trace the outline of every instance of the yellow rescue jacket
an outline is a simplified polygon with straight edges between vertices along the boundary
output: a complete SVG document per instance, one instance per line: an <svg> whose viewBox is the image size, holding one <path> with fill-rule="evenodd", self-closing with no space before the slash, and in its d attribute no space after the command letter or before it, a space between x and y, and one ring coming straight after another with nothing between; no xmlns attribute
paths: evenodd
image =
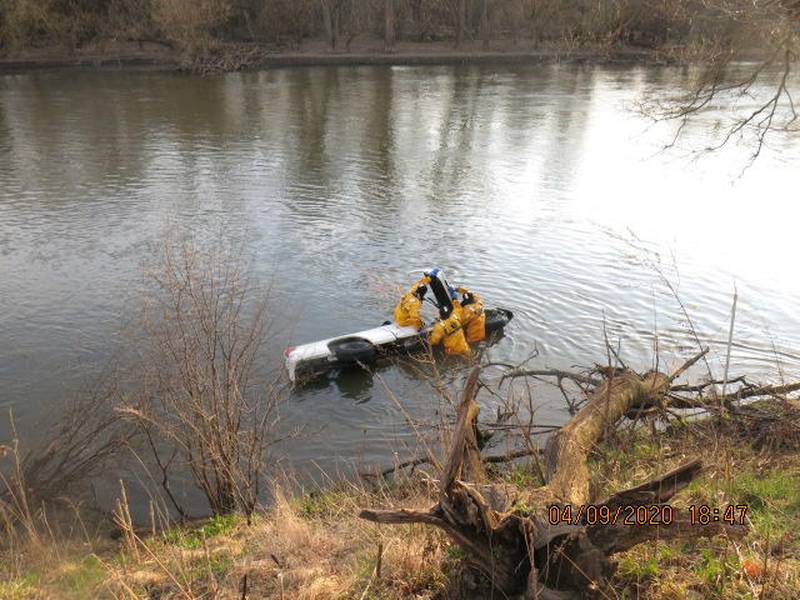
<svg viewBox="0 0 800 600"><path fill-rule="evenodd" d="M426 276L414 283L408 292L402 296L394 311L394 319L397 324L401 326L412 326L418 329L422 329L424 325L420 315L422 307L422 301L415 295L419 287L430 283L430 278Z"/></svg>
<svg viewBox="0 0 800 600"><path fill-rule="evenodd" d="M438 321L430 332L429 339L430 344L434 346L443 342L444 347L447 354L469 354L469 348L464 333L460 316L458 311L455 307L450 317L442 321Z"/></svg>
<svg viewBox="0 0 800 600"><path fill-rule="evenodd" d="M397 324L401 326L411 326L421 330L424 325L420 315L422 306L422 302L412 291L404 294L394 311L394 319Z"/></svg>
<svg viewBox="0 0 800 600"><path fill-rule="evenodd" d="M470 343L476 343L484 340L486 336L485 325L486 320L483 301L477 294L473 292L474 302L463 306L458 302L460 315L464 327L466 340Z"/></svg>

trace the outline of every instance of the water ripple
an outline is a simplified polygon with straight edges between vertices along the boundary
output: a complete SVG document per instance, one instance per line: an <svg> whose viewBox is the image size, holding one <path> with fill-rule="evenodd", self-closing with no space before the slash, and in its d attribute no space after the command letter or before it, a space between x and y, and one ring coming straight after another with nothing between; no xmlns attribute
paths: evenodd
<svg viewBox="0 0 800 600"><path fill-rule="evenodd" d="M714 369L724 356L734 281L739 293L732 371L768 380L800 373L800 276L794 264L795 208L782 201L782 190L795 188L792 169L800 157L796 142L765 150L756 167L734 182L730 168L749 155L745 146L691 165L677 156L655 153L665 138L624 107L648 89L679 89L685 82L679 70L659 69L659 77L648 77L645 69L560 66L501 68L443 67L282 70L200 78L156 74L47 73L6 78L0 93L0 406L14 405L22 426L32 427L54 401L92 372L91 365L113 352L119 328L135 304L140 266L165 224L176 221L197 231L214 230L220 222L254 254L254 274L285 301L274 310L289 333L276 347L344 333L382 322L390 313L395 293L431 264L443 267L451 280L478 289L491 305L508 306L517 316L491 355L504 360L523 360L536 345L544 365L588 365L604 356L603 330L633 366L652 366L656 333L661 361L678 361L697 347L686 316L658 271L673 284L703 344L710 344ZM287 408L289 420L323 428L321 435L291 448L291 457L298 466L323 456L326 470L354 462L384 462L414 441L401 411L378 379L348 377L299 392ZM381 374L411 415L422 416L438 408L423 382L404 369L388 368ZM566 419L559 399L542 391L542 420ZM710 114L688 136L702 146L718 115Z"/></svg>

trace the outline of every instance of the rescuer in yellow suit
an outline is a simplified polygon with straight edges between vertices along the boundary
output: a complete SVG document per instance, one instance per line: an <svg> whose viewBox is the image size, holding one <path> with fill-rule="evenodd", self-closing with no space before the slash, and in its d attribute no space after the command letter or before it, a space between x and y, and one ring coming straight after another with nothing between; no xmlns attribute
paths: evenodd
<svg viewBox="0 0 800 600"><path fill-rule="evenodd" d="M486 338L484 305L482 300L479 295L462 287L460 287L455 290L462 295L461 301L454 301L454 312L458 312L465 332L466 341L470 343L476 343L482 341Z"/></svg>
<svg viewBox="0 0 800 600"><path fill-rule="evenodd" d="M431 280L426 276L416 282L406 294L404 294L394 310L394 319L397 324L401 326L412 326L419 330L424 327L424 323L420 315L422 307L423 300L427 291L427 285Z"/></svg>
<svg viewBox="0 0 800 600"><path fill-rule="evenodd" d="M470 350L465 337L459 309L458 311L455 307L450 316L443 320L438 321L431 330L429 337L429 341L432 346L443 343L446 354L469 354Z"/></svg>

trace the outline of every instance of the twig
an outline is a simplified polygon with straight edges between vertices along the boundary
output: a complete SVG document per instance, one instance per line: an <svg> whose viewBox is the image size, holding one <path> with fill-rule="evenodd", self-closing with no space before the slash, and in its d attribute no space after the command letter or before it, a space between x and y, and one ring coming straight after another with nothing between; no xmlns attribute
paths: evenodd
<svg viewBox="0 0 800 600"><path fill-rule="evenodd" d="M691 385L687 384L675 385L671 387L671 392L701 392L707 388L714 385L722 384L723 380L713 380ZM739 376L732 378L727 379L727 384L737 383L741 383L747 387L749 384L747 383L746 376Z"/></svg>
<svg viewBox="0 0 800 600"><path fill-rule="evenodd" d="M578 383L594 386L598 386L602 383L598 379L576 373L560 370L547 369L541 370L515 369L501 375L501 383L506 379L521 377L555 377L565 379L570 379Z"/></svg>
<svg viewBox="0 0 800 600"><path fill-rule="evenodd" d="M764 396L777 396L786 394L800 390L800 382L790 384L775 386L770 385L758 386L739 390L721 397L720 399L726 401L735 401L753 397Z"/></svg>
<svg viewBox="0 0 800 600"><path fill-rule="evenodd" d="M678 378L684 373L692 366L702 358L704 358L709 351L709 347L707 347L688 360L676 370L669 376L669 381L671 382Z"/></svg>
<svg viewBox="0 0 800 600"><path fill-rule="evenodd" d="M734 328L738 295L738 292L734 283L734 292L730 325L727 344L726 361L724 371L722 389L722 396L725 397L728 380L729 369Z"/></svg>
<svg viewBox="0 0 800 600"><path fill-rule="evenodd" d="M245 573L242 578L242 588L241 599L239 600L247 600L248 588L248 575L249 574Z"/></svg>

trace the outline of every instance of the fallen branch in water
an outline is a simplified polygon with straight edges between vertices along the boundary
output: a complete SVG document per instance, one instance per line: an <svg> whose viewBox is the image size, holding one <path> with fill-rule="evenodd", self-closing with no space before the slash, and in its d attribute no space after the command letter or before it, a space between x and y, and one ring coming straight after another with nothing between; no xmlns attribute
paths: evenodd
<svg viewBox="0 0 800 600"><path fill-rule="evenodd" d="M568 379L584 385L599 386L602 380L578 373L567 371L551 369L540 370L532 369L518 369L514 368L504 373L501 377L501 383L507 379L522 377L532 377L536 378L543 377L555 377L559 379Z"/></svg>
<svg viewBox="0 0 800 600"><path fill-rule="evenodd" d="M377 478L386 477L403 469L432 463L429 457L416 457L416 458L399 463L393 467L385 469L378 473L369 472L365 471L359 472L359 476ZM527 449L514 451L501 455L491 455L483 457L483 461L490 464L499 464L513 461L522 458L540 454L541 450L537 448Z"/></svg>

